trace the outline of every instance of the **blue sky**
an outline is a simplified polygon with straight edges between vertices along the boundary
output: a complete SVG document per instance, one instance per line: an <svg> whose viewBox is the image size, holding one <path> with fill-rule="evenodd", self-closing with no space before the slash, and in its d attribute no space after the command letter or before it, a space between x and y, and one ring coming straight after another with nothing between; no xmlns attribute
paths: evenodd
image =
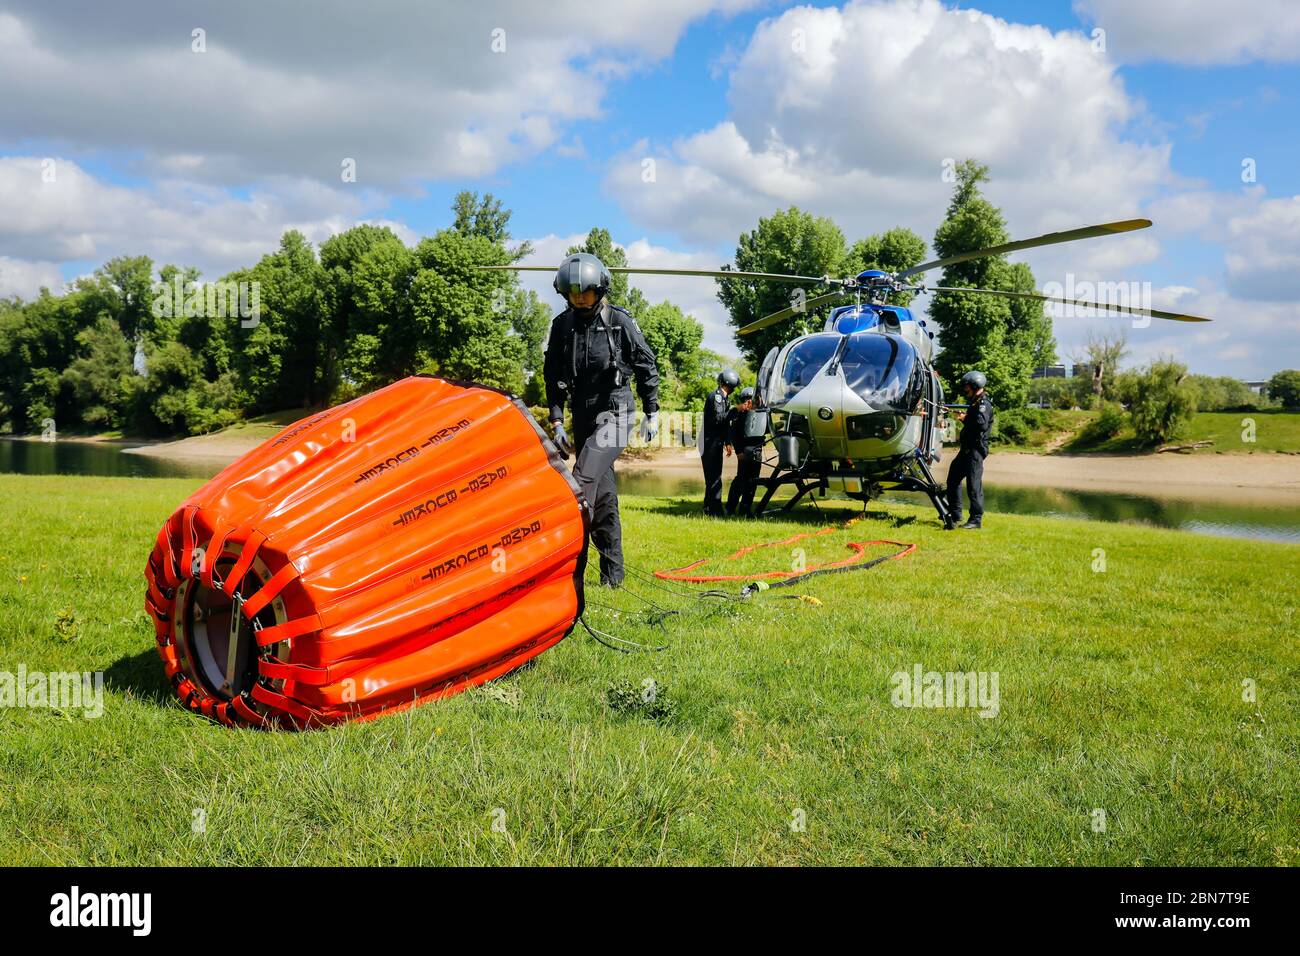
<svg viewBox="0 0 1300 956"><path fill-rule="evenodd" d="M1152 283L1154 304L1212 315L1214 328L1132 328L1132 362L1174 353L1199 371L1253 378L1300 364L1300 164L1297 159L1300 82L1300 5L1274 0L1240 2L1229 21L1207 0L986 2L958 7L933 0L889 0L803 5L746 0L628 0L608 6L597 24L565 14L584 5L485 3L451 12L395 1L370 5L365 21L345 0L323 3L310 23L252 2L177 6L148 0L112 14L89 2L53 12L34 0L0 5L0 294L24 294L87 273L112 255L147 253L159 261L198 265L209 277L254 260L292 226L318 241L359 221L386 221L410 242L447 224L450 198L462 188L493 192L514 211L512 230L547 262L593 225L608 227L638 265L714 267L730 259L739 232L790 203L836 219L850 240L902 223L931 238L951 189L938 176L942 158L973 155L992 166L989 196L1002 206L1015 236L1141 214L1157 224L1138 238L1090 243L1026 255L1041 283L1072 279ZM643 284L653 299L671 297L705 322L708 345L735 350L708 281L660 280ZM1092 330L1114 329L1116 320L1056 320L1063 358ZM358 161L358 182L341 184L332 171L349 154ZM659 165L650 189L637 176L647 156ZM36 175L48 158L59 164L54 183ZM488 35L500 27L508 45L489 52ZM1243 161L1254 162L1255 182L1242 182ZM194 50L193 29L203 29L205 50ZM588 22L576 36L561 24Z"/></svg>

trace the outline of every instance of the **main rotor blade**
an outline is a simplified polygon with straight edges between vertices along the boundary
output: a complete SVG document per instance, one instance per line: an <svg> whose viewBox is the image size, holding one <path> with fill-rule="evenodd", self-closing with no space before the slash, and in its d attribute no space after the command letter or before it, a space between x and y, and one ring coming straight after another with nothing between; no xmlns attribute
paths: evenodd
<svg viewBox="0 0 1300 956"><path fill-rule="evenodd" d="M738 334L745 335L770 326L798 314L807 312L838 299L852 298L851 294L843 290L837 290L832 292L806 300L801 307L793 306L768 315L739 329Z"/></svg>
<svg viewBox="0 0 1300 956"><path fill-rule="evenodd" d="M1000 255L1020 250L1090 238L1123 233L1151 227L1152 221L1145 219L1132 219L1082 227L1077 229L1047 234L1030 239L1022 240L955 255L921 264L898 274L896 278L900 280L929 270L980 258Z"/></svg>
<svg viewBox="0 0 1300 956"><path fill-rule="evenodd" d="M610 273L620 273L654 275L673 275L724 278L759 279L786 282L822 284L836 284L844 281L826 276L817 277L759 272L748 272L732 270L696 270L653 268L609 267ZM482 270L499 270L555 272L556 266L482 265L477 267Z"/></svg>
<svg viewBox="0 0 1300 956"><path fill-rule="evenodd" d="M1156 309L1146 309L1116 305L1106 305L1079 299L1068 299L1043 295L1038 293L1027 293L975 288L933 286L927 287L924 291L974 293L995 295L1011 298L1031 299L1046 302L1087 307L1103 311L1117 312L1187 322L1211 322L1211 319L1187 314L1177 313Z"/></svg>

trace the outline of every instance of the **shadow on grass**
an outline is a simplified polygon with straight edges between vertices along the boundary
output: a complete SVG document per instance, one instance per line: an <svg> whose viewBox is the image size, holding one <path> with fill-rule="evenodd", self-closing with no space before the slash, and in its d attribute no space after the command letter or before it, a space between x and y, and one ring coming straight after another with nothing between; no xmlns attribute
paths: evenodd
<svg viewBox="0 0 1300 956"><path fill-rule="evenodd" d="M860 504L849 500L833 499L812 501L806 498L790 511L781 511L782 501L773 502L761 518L749 519L735 517L713 519L725 525L749 525L759 529L772 520L821 526L841 523L849 519L858 517L890 523L896 529L916 522L916 515L897 515L884 510L862 510ZM695 498L656 498L641 510L653 513L683 517L703 517L702 504Z"/></svg>
<svg viewBox="0 0 1300 956"><path fill-rule="evenodd" d="M163 666L157 652L150 649L136 654L119 658L105 672L105 682L111 690L128 693L138 699L161 704L169 704L175 699L164 673Z"/></svg>

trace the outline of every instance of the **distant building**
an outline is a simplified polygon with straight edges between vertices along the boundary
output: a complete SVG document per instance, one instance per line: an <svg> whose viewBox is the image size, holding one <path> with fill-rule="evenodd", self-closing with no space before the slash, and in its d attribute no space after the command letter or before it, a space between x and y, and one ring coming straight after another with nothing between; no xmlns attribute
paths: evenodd
<svg viewBox="0 0 1300 956"><path fill-rule="evenodd" d="M1036 379L1043 378L1064 378L1068 376L1065 364L1055 364L1034 369L1030 378Z"/></svg>
<svg viewBox="0 0 1300 956"><path fill-rule="evenodd" d="M1262 396L1266 396L1268 381L1244 381L1244 384L1253 392Z"/></svg>
<svg viewBox="0 0 1300 956"><path fill-rule="evenodd" d="M1087 363L1077 363L1072 366L1071 376L1076 377L1085 377L1092 378L1094 373L1091 365Z"/></svg>

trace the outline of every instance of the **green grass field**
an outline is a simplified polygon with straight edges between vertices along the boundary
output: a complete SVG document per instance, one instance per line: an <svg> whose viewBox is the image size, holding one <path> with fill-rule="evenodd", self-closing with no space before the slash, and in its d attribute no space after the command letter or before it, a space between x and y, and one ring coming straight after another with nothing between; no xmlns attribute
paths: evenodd
<svg viewBox="0 0 1300 956"><path fill-rule="evenodd" d="M662 654L616 655L579 631L526 668L483 689L379 720L302 734L228 730L185 712L167 690L142 606L142 569L158 526L197 481L0 476L0 670L104 670L107 701L102 718L45 709L0 709L0 864L578 863L583 864L1300 864L1300 651L1296 639L1300 548L1119 525L991 515L982 533L942 532L922 507L875 507L855 527L806 544L809 564L841 554L846 539L891 538L918 543L917 553L865 572L819 577L792 591L818 597L822 605L764 597L741 603L680 596L637 584L635 591L681 611L659 630L645 620L632 594L589 590L589 597L626 610L590 609L591 623L628 639L670 644ZM623 501L628 560L638 568L663 567L842 521L857 512L847 501L774 523L707 522L686 502L642 498ZM970 709L906 709L891 705L892 673L924 670L997 672L1000 713L987 719ZM677 706L664 720L610 708L606 692L618 682L649 679ZM743 571L790 564L789 547L748 558ZM1243 701L1243 681L1254 681L1258 699Z"/></svg>
<svg viewBox="0 0 1300 956"><path fill-rule="evenodd" d="M1184 433L1170 444L1187 444L1208 440L1214 444L1190 451L1195 454L1233 453L1238 454L1267 453L1300 454L1300 412L1275 410L1255 410L1234 412L1201 412L1194 415ZM1116 436L1101 442L1080 440L1079 432L1098 413L1077 411L1070 413L1051 413L1077 415L1070 437L1063 443L1061 450L1070 453L1141 454L1152 450L1136 438L1131 427L1126 425Z"/></svg>

